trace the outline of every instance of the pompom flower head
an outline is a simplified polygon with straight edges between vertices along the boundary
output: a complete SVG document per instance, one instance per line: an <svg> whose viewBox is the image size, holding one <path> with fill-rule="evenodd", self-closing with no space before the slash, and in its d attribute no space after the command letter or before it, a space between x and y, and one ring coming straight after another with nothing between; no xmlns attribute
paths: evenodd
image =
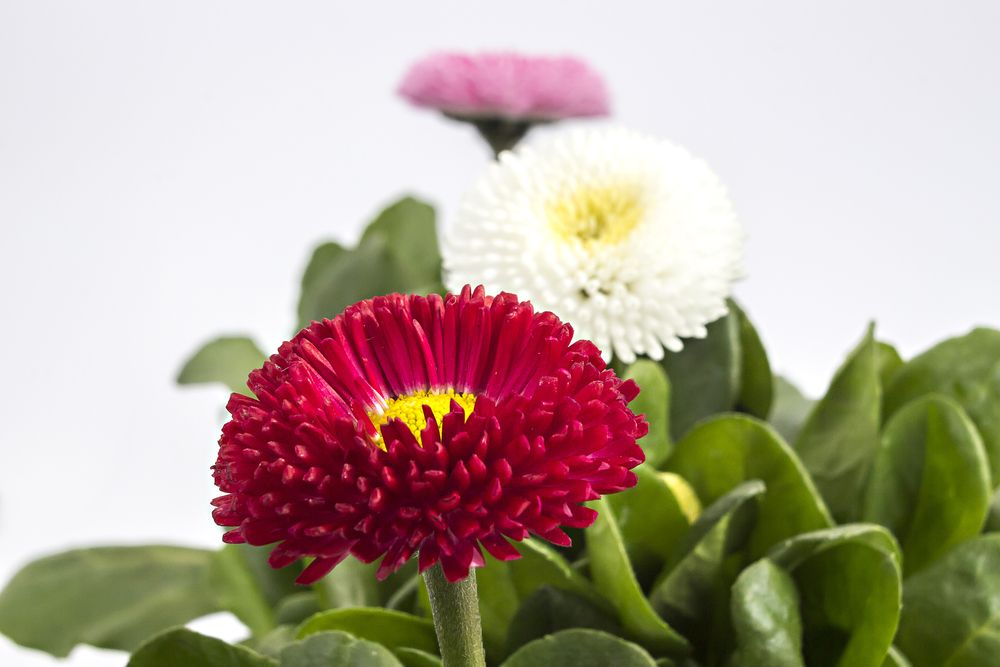
<svg viewBox="0 0 1000 667"><path fill-rule="evenodd" d="M579 129L551 136L536 147L526 146L504 153L463 200L443 247L447 284L482 283L489 290L510 289L571 323L580 337L594 341L608 360L612 355L629 364L641 353L659 360L665 349L680 351L683 338L706 336L706 325L727 312L726 300L736 279L742 276L743 231L724 187L706 163L673 144L622 129Z"/></svg>
<svg viewBox="0 0 1000 667"><path fill-rule="evenodd" d="M316 581L350 553L366 563L382 558L377 575L383 579L418 552L421 572L439 561L449 581L465 579L471 566L483 565L483 549L501 560L520 556L508 540L520 541L532 533L561 546L570 542L562 527L585 527L595 519L595 511L580 504L636 484L633 468L644 459L636 440L646 433L646 422L627 407L639 388L606 368L594 344L573 340L573 330L550 312L536 313L531 304L506 293L492 297L466 286L457 296L381 296L352 306L333 319L315 322L286 343L247 382L256 398L234 394L227 405L233 419L224 426L213 477L224 495L213 501L215 522L233 528L224 537L226 542L263 545L277 542L269 562L279 568L307 555L316 558L299 577L301 583Z"/></svg>
<svg viewBox="0 0 1000 667"><path fill-rule="evenodd" d="M484 53L476 55L456 53L436 53L416 62L405 75L399 86L398 93L416 106L437 109L450 117L473 123L497 153L516 144L532 125L569 118L606 116L609 112L609 99L603 79L583 61L572 57L533 57L512 53Z"/></svg>

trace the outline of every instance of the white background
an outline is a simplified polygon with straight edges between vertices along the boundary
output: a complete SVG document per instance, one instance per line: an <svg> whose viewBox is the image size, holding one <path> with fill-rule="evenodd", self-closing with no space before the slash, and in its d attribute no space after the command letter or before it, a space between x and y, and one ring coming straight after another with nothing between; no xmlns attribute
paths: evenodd
<svg viewBox="0 0 1000 667"><path fill-rule="evenodd" d="M157 541L213 546L219 535L209 517L210 467L226 396L220 388L178 390L171 382L183 357L205 339L221 332L250 332L269 350L290 334L299 273L313 244L328 237L350 242L380 205L407 191L430 198L447 221L461 192L482 169L488 155L469 130L405 106L392 92L408 62L434 48L505 48L585 55L609 79L618 122L676 140L707 159L727 183L750 234L748 276L737 293L760 327L776 367L817 394L872 317L906 355L978 323L1000 325L998 242L1000 163L1000 3L890 2L425 2L403 3L263 2L65 2L0 0L0 399L0 582L31 557L76 545ZM0 639L0 665L21 667L55 662ZM123 665L124 655L82 648L70 658L71 665ZM233 621L199 625L232 638L239 633Z"/></svg>

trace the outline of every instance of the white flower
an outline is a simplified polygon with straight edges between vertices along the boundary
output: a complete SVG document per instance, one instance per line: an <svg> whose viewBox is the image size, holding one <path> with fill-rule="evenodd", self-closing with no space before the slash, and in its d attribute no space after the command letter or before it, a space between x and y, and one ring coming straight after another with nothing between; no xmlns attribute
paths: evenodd
<svg viewBox="0 0 1000 667"><path fill-rule="evenodd" d="M537 310L550 310L574 326L577 337L591 339L604 353L631 364L639 353L662 359L664 348L679 352L683 338L706 336L705 325L725 314L732 283L740 277L744 234L725 189L706 163L674 144L622 129L580 129L556 135L538 144L502 153L499 160L465 197L443 246L447 285L454 291L466 284L483 284L489 292L509 291L533 302Z"/></svg>

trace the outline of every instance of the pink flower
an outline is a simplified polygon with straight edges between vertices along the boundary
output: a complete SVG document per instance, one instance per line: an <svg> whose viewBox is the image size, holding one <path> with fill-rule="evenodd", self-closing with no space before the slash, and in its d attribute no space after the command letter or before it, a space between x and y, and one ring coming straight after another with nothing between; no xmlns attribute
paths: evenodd
<svg viewBox="0 0 1000 667"><path fill-rule="evenodd" d="M216 523L233 528L223 539L229 543L276 544L269 561L276 568L308 556L316 558L298 578L303 583L315 582L350 553L367 563L382 558L377 576L385 578L418 551L420 571L440 561L448 581L458 581L484 562L483 549L502 561L520 557L513 543L533 534L562 546L571 542L562 527L585 527L593 522L597 513L581 503L634 486L637 477L631 470L645 458L636 440L647 433L646 422L627 407L639 388L606 368L596 347L587 341L572 342L572 327L507 293L492 297L466 286L458 295L407 296L396 294L356 303L331 320L311 323L248 377L255 399L234 393L228 406L233 419L224 426L214 477L224 494L214 501Z"/></svg>
<svg viewBox="0 0 1000 667"><path fill-rule="evenodd" d="M414 64L403 78L398 93L416 106L437 109L449 115L470 119L493 118L542 122L574 117L603 117L609 113L609 98L602 78L583 61L570 57L530 57L512 53L484 53L476 55L453 53L440 53L431 55Z"/></svg>

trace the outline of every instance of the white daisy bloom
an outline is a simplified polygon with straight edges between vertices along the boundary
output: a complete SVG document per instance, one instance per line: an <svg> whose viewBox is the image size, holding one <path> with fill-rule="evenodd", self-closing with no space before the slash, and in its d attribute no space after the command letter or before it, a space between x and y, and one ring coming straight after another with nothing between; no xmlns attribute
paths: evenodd
<svg viewBox="0 0 1000 667"><path fill-rule="evenodd" d="M629 364L641 353L660 360L664 348L679 352L683 338L704 338L707 324L727 313L726 301L734 282L742 276L743 232L725 188L705 162L672 143L622 129L577 129L504 153L463 200L443 246L446 283L454 291L466 284L483 284L489 292L508 291L533 302L537 310L550 310L573 325L577 336L592 340L609 360L613 356Z"/></svg>

